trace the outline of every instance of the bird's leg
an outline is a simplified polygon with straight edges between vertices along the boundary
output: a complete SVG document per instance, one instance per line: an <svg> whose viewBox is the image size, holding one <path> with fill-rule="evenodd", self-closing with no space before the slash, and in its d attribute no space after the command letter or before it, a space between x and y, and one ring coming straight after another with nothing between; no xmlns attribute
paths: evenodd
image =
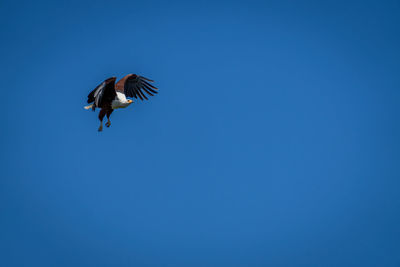
<svg viewBox="0 0 400 267"><path fill-rule="evenodd" d="M106 111L103 109L101 109L101 111L99 113L100 127L99 125L98 131L101 132L103 128L102 123L103 119L106 114Z"/></svg>
<svg viewBox="0 0 400 267"><path fill-rule="evenodd" d="M108 121L107 121L105 125L108 127L110 127L111 123L110 118L110 116L113 111L113 109L109 109L111 110L108 110L106 114L107 116Z"/></svg>

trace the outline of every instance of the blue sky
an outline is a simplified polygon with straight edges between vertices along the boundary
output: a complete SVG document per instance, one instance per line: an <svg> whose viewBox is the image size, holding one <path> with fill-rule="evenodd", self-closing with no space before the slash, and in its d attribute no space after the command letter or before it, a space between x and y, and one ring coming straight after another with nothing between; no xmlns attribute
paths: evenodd
<svg viewBox="0 0 400 267"><path fill-rule="evenodd" d="M400 266L400 152L399 88L400 84L400 5L398 1L201 1L197 2L117 1L0 1L0 12L2 97L0 207L0 266ZM113 76L121 77L129 73L137 73L155 80L161 92L146 102L136 102L125 110L118 110L111 115L112 125L99 134L97 114L83 110L87 94L104 79Z"/></svg>

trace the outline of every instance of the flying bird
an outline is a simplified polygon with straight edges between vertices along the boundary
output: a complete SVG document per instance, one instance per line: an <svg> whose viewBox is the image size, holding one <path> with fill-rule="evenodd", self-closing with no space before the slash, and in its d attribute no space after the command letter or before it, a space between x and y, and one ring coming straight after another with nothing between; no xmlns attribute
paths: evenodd
<svg viewBox="0 0 400 267"><path fill-rule="evenodd" d="M96 108L101 108L99 115L100 124L98 131L103 131L103 124L102 124L104 116L107 116L108 121L104 124L108 127L111 125L110 116L114 109L125 108L134 102L130 99L127 99L127 97L143 100L148 99L145 93L151 96L158 93L156 87L151 84L153 80L134 74L128 74L116 83L116 77L112 77L107 79L97 86L88 96L87 103L91 104L84 107L86 109L95 111Z"/></svg>

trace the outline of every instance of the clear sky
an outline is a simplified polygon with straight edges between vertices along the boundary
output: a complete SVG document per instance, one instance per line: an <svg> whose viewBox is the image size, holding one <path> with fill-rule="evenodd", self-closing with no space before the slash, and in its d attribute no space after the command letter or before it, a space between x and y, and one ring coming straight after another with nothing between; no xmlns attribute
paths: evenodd
<svg viewBox="0 0 400 267"><path fill-rule="evenodd" d="M0 1L1 64L1 95L0 266L61 266L389 266L400 266L400 109L400 1L91 1L4 1ZM155 80L161 92L146 102L135 101L129 108L112 113L112 126L99 133L97 114L83 109L88 93L107 77L121 77L129 73L137 73Z"/></svg>

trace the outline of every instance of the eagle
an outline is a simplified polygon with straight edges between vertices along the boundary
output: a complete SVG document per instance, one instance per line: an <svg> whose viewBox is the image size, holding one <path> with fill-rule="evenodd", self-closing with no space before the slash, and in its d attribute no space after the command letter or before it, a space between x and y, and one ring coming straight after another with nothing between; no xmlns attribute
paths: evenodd
<svg viewBox="0 0 400 267"><path fill-rule="evenodd" d="M115 109L121 108L125 108L134 102L130 99L127 99L127 97L143 100L148 100L146 93L151 96L158 93L158 88L152 85L154 81L145 77L134 74L128 74L116 83L116 77L112 77L107 79L97 86L94 90L89 93L87 103L91 104L84 107L86 109L95 111L96 107L101 109L98 116L100 123L98 130L99 132L103 130L103 119L106 115L108 120L105 124L108 128L111 125L110 116Z"/></svg>

